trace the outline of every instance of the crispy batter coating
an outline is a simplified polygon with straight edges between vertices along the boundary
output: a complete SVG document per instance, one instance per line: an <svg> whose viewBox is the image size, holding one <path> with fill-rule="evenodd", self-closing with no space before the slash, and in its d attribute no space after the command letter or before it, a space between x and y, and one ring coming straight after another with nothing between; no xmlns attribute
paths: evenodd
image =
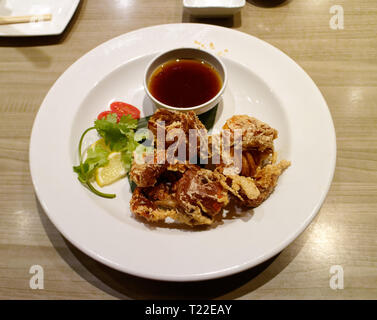
<svg viewBox="0 0 377 320"><path fill-rule="evenodd" d="M244 162L242 168L239 174L233 174L232 171L228 174L227 169L233 169L220 164L216 169L217 173L224 176L222 182L223 186L234 196L237 198L237 203L245 207L257 207L270 196L276 185L279 177L285 169L290 166L290 161L283 160L277 164L274 163L276 157L274 153L268 164L264 165L260 162L258 166L253 167L253 171L245 168ZM255 165L255 160L253 160L253 165ZM251 164L246 164L249 168Z"/></svg>
<svg viewBox="0 0 377 320"><path fill-rule="evenodd" d="M165 109L158 109L154 114L148 121L148 127L156 136L158 126L159 126L158 122L164 122L166 130L167 131L178 128L182 129L187 134L189 129L201 129L206 130L205 126L201 122L197 116L192 110L186 113L174 111L172 111Z"/></svg>
<svg viewBox="0 0 377 320"><path fill-rule="evenodd" d="M148 124L148 128L154 135L157 140L157 132L158 128L162 128L162 122L164 123L166 135L165 134L166 144L166 148L175 141L177 141L173 139L176 133L179 129L183 131L186 136L185 142L189 142L188 136L190 129L195 129L201 131L205 134L207 134L207 130L193 111L190 111L186 113L180 112L171 111L166 109L158 109L153 116L149 119Z"/></svg>
<svg viewBox="0 0 377 320"><path fill-rule="evenodd" d="M166 218L170 218L176 221L190 226L203 225L209 225L213 223L213 219L202 215L200 212L196 211L189 215L182 212L175 208L171 209L162 207L159 207L152 202L148 200L142 192L142 188L135 188L132 198L130 202L130 206L133 213L137 216L143 217L150 222L164 222Z"/></svg>
<svg viewBox="0 0 377 320"><path fill-rule="evenodd" d="M277 184L278 179L285 169L287 169L290 165L290 161L283 160L277 164L268 164L262 168L258 168L254 178L255 185L259 191L259 196L252 199L244 197L242 201L238 202L242 205L246 207L256 207L266 200L274 190Z"/></svg>
<svg viewBox="0 0 377 320"><path fill-rule="evenodd" d="M219 174L224 175L223 184L227 189L237 200L240 205L247 207L256 207L266 200L274 189L276 185L278 178L285 168L289 167L289 162L283 161L277 165L274 164L277 155L273 152L274 148L273 141L277 138L278 132L267 124L256 119L245 115L237 115L227 120L223 128L230 130L232 139L232 135L236 129L242 130L242 154L238 162L234 156L235 144L232 145L228 158L222 160L220 164L216 166L216 170Z"/></svg>
<svg viewBox="0 0 377 320"><path fill-rule="evenodd" d="M237 129L242 130L242 146L243 150L252 149L256 149L260 151L264 151L267 149L272 150L274 149L273 140L277 138L278 132L267 124L255 118L245 115L235 115L226 121L225 126L224 124L223 129L229 129L233 133Z"/></svg>
<svg viewBox="0 0 377 320"><path fill-rule="evenodd" d="M186 212L196 211L198 207L205 213L210 216L214 216L219 213L224 206L229 202L226 190L222 185L217 175L215 175L212 171L204 169L199 170L190 170L186 171L182 178L176 183L176 199L180 208Z"/></svg>
<svg viewBox="0 0 377 320"><path fill-rule="evenodd" d="M228 176L223 176L224 178L220 180L224 188L225 188L234 196L241 202L247 201L249 200L253 200L259 197L260 192L252 178L239 175L226 175ZM219 175L223 175L220 172Z"/></svg>
<svg viewBox="0 0 377 320"><path fill-rule="evenodd" d="M148 163L142 164L138 164L135 162L133 162L130 173L131 180L135 182L138 187L147 187L155 185L157 183L157 179L161 176L161 174L167 170L167 164L159 164L155 163L149 164Z"/></svg>
<svg viewBox="0 0 377 320"><path fill-rule="evenodd" d="M150 200L143 193L144 189L139 187L134 190L130 204L131 209L133 213L137 216L143 217L150 222L156 222L165 221L165 219L169 217L173 219L178 222L184 223L188 225L205 224L211 224L211 220L207 218L201 220L184 214L180 212L175 208L159 207L155 202Z"/></svg>
<svg viewBox="0 0 377 320"><path fill-rule="evenodd" d="M177 181L171 184L161 182L153 187L143 188L136 188L130 202L131 209L134 214L145 218L149 221L163 221L168 217L191 226L200 225L208 225L213 223L213 217L218 214L221 210L228 202L227 192L213 172L205 169L194 168L196 169L186 170L182 177Z"/></svg>
<svg viewBox="0 0 377 320"><path fill-rule="evenodd" d="M163 175L167 177L170 176L173 180L173 172L178 172L182 174L187 170L190 169L192 170L198 168L196 165L187 162L183 163L179 163L179 162L172 164L167 163L163 164L151 163L146 163L138 164L135 162L133 162L130 173L131 180L135 182L138 187L150 187L155 185L160 177ZM170 179L166 178L164 179L167 181Z"/></svg>
<svg viewBox="0 0 377 320"><path fill-rule="evenodd" d="M200 121L194 112L183 113L179 112L171 111L164 109L158 109L148 122L148 127L154 135L155 139L157 139L157 130L160 126L162 121L165 123L165 129L166 135L165 148L167 149L172 143L178 139L171 139L178 130L182 130L185 135L184 139L180 142L185 144L185 148L189 146L189 129L197 129L205 136L207 135L207 131L204 125ZM147 187L155 185L158 179L166 170L183 172L192 165L188 165L188 159L179 159L182 161L177 163L177 159L170 157L166 150L155 151L154 159L153 163L136 163L134 159L130 174L131 179L140 187ZM161 164L157 159L157 153L165 163ZM197 151L200 147L199 138L198 136ZM187 148L186 155L190 154L189 153ZM174 164L169 163L174 161Z"/></svg>
<svg viewBox="0 0 377 320"><path fill-rule="evenodd" d="M224 130L218 135L209 136L209 151L215 150L209 154L211 170L201 168L194 164L190 164L187 157L182 163L177 161L170 163L166 160L164 164L141 164L133 163L130 174L131 178L137 185L130 202L132 212L137 216L142 217L151 222L162 221L169 217L177 222L192 226L213 224L214 219L229 202L229 195L235 198L237 203L246 207L257 207L271 195L282 172L290 166L290 161L283 160L277 164L273 141L277 138L278 132L267 124L246 115L237 115L227 120L223 129L229 129L231 134L230 151L225 157L223 153L223 145L217 143L225 134ZM168 146L177 141L184 143L189 146L189 129L201 129L206 138L207 132L204 126L193 112L184 113L171 111L159 108L149 121L148 127L155 135L156 140L160 121L165 121L166 138L165 150L154 151L167 154ZM242 144L236 145L233 138L235 129L242 129ZM183 141L178 140L175 134L179 130L184 133ZM239 146L240 154L237 162L234 154ZM198 137L196 149L199 150L202 137ZM221 155L219 163L214 161L216 153Z"/></svg>

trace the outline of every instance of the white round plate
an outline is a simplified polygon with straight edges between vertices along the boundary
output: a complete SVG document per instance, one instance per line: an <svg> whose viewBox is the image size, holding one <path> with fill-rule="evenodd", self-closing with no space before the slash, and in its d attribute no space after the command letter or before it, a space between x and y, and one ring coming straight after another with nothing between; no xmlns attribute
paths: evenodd
<svg viewBox="0 0 377 320"><path fill-rule="evenodd" d="M333 124L327 105L320 92L308 75L292 60L282 52L265 42L244 33L216 26L197 24L169 24L140 29L115 38L95 48L69 67L53 86L44 100L35 120L32 132L30 148L30 165L32 178L37 195L45 211L58 230L74 245L93 258L115 269L142 277L162 280L183 281L201 280L226 276L254 266L277 254L293 241L311 222L324 200L332 180L336 156L336 142ZM216 127L220 128L232 114L248 114L268 123L280 132L275 144L280 158L289 160L293 163L283 174L274 193L259 207L232 219L225 219L224 223L208 230L182 229L155 226L138 221L130 211L129 202L131 194L127 178L103 189L117 194L116 199L104 199L94 195L79 183L71 167L78 164L77 147L81 133L91 125L99 112L108 109L111 101L121 100L139 107L145 115L153 114L153 108L143 89L143 75L145 67L153 56L164 50L188 46L205 48L221 56L228 69L228 85L217 114ZM95 137L90 136L86 143L94 141Z"/></svg>

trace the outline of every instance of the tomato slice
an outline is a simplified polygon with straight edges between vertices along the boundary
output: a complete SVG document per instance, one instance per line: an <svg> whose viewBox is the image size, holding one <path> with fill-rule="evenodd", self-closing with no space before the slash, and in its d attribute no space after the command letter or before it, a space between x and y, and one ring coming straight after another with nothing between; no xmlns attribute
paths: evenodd
<svg viewBox="0 0 377 320"><path fill-rule="evenodd" d="M110 107L111 111L117 114L119 119L123 115L130 115L135 119L139 119L140 117L140 110L137 108L129 104L123 102L118 101L111 103Z"/></svg>
<svg viewBox="0 0 377 320"><path fill-rule="evenodd" d="M98 116L97 119L100 120L107 117L108 115L112 113L112 111L105 111L101 112Z"/></svg>

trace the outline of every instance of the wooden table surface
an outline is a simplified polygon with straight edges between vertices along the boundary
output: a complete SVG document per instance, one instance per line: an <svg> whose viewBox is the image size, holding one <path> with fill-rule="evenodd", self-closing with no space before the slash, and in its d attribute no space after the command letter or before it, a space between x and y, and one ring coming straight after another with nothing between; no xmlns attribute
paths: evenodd
<svg viewBox="0 0 377 320"><path fill-rule="evenodd" d="M131 299L154 298L167 299L188 298L263 299L377 299L377 291L377 39L377 2L373 0L292 0L273 8L255 6L250 0L239 14L229 19L196 19L183 12L182 0L161 1L151 0L128 1L124 0L82 0L77 12L63 35L50 37L18 38L0 38L0 299ZM277 256L257 267L227 278L195 283L172 283L147 280L120 273L102 265L82 253L62 237L46 216L36 198L30 176L28 158L28 147L33 121L44 97L57 78L77 59L101 43L126 32L147 26L179 22L199 22L217 24L249 33L270 43L286 53L305 69L319 87L328 103L335 125L337 137L337 165L331 189L318 215L305 232ZM29 285L31 265L41 265L44 269L44 290L32 290ZM331 16L330 7L336 4L344 8L344 30L332 30L329 25ZM344 289L333 290L330 286L330 267L340 265L344 272Z"/></svg>

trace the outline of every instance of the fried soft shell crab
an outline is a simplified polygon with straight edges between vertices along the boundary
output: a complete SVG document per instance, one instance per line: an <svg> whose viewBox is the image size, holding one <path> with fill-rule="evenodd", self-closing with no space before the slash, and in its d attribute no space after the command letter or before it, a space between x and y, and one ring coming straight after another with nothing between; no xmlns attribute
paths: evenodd
<svg viewBox="0 0 377 320"><path fill-rule="evenodd" d="M238 205L249 208L253 208L258 206L269 197L276 185L279 177L285 169L289 167L290 161L283 160L277 164L273 141L277 138L278 132L267 124L246 115L236 115L227 120L223 128L230 132L230 153L234 152L235 142L232 138L235 130L239 128L242 132L241 148L243 153L240 168L233 162L222 161L216 164L211 164L213 152L209 151L207 169L195 164L191 164L188 160L174 163L138 163L134 162L131 169L130 176L137 186L130 202L131 209L134 214L151 222L165 221L168 217L180 223L192 226L212 224L219 215L223 208L227 206L231 197ZM185 133L183 140L188 145L190 129L199 129L201 134L207 135L207 131L194 112L181 113L160 109L149 120L148 127L154 134L156 140L159 121L165 121L166 139L170 141L167 146L176 141L167 137L179 128ZM221 138L222 132L218 135L207 136L210 150L215 140ZM197 137L199 141L202 137Z"/></svg>

